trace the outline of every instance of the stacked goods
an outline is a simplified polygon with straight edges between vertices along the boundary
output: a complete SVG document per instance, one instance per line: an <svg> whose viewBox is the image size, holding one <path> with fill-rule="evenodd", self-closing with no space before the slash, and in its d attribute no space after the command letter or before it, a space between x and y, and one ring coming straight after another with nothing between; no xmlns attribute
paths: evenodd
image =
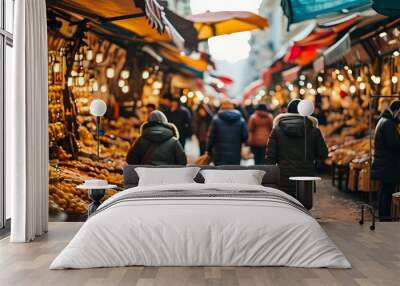
<svg viewBox="0 0 400 286"><path fill-rule="evenodd" d="M97 160L97 143L93 135L95 132L95 124L93 116L78 116L78 122L81 124L78 129L79 135L78 145L79 149L79 157L73 160L71 155L60 146L54 148L53 160L50 161L49 207L54 212L66 211L85 214L89 201L86 190L80 190L75 187L87 180L92 178L107 180L110 184L114 184L120 187L123 185L122 170L123 166L126 165L126 155L131 145L139 135L137 120L133 119L120 118L116 121L109 122L103 119L103 127L106 131L104 135L100 137L100 161ZM107 190L106 194L106 198L116 193L118 190Z"/></svg>
<svg viewBox="0 0 400 286"><path fill-rule="evenodd" d="M64 110L62 102L63 102L62 87L61 85L50 85L48 93L48 101L49 123L48 128L50 145L52 146L54 144L65 137L64 120Z"/></svg>
<svg viewBox="0 0 400 286"><path fill-rule="evenodd" d="M81 184L86 180L93 178L97 178L106 180L110 183L122 186L122 168L113 162L105 161L97 162L85 157L79 157L78 160L69 160L69 157L64 157L65 151L59 151L58 154L60 155L59 159L55 159L50 162L49 206L55 211L66 211L78 213L85 213L89 202L87 191L76 188L77 185ZM116 190L107 190L106 194L106 198L116 193Z"/></svg>
<svg viewBox="0 0 400 286"><path fill-rule="evenodd" d="M326 163L329 165L335 164L336 165L349 165L351 161L358 158L359 159L364 157L369 154L369 138L364 138L362 139L350 140L343 144L331 146L329 149L329 157Z"/></svg>
<svg viewBox="0 0 400 286"><path fill-rule="evenodd" d="M363 114L360 118L354 118L344 119L342 114L338 113L331 113L328 117L328 124L320 126L320 130L324 135L327 145L331 148L340 145L344 142L351 142L356 139L362 137L366 136L368 129L368 113Z"/></svg>
<svg viewBox="0 0 400 286"><path fill-rule="evenodd" d="M349 165L349 170L348 189L350 191L359 191L360 179L360 172L365 169L369 168L369 157L370 156L366 155L360 158L356 158L351 161Z"/></svg>

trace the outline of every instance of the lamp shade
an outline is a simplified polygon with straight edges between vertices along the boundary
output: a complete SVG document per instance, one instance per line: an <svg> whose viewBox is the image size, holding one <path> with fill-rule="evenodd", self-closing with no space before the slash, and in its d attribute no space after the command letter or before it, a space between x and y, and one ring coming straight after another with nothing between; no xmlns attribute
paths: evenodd
<svg viewBox="0 0 400 286"><path fill-rule="evenodd" d="M300 115L305 116L309 116L313 114L314 110L314 105L312 101L307 99L304 99L303 101L302 99L298 105L298 111Z"/></svg>
<svg viewBox="0 0 400 286"><path fill-rule="evenodd" d="M106 113L107 107L106 103L102 100L100 99L96 99L92 101L90 105L90 113L95 116L102 116Z"/></svg>

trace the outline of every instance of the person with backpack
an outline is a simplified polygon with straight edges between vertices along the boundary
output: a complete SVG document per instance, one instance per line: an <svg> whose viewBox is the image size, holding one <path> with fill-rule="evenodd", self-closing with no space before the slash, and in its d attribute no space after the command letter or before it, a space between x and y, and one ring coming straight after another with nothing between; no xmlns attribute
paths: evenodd
<svg viewBox="0 0 400 286"><path fill-rule="evenodd" d="M164 113L158 110L156 110L150 113L148 122L142 125L140 136L128 152L126 162L131 165L187 165L187 159L182 146L179 141L179 133L177 129L173 124L169 123Z"/></svg>

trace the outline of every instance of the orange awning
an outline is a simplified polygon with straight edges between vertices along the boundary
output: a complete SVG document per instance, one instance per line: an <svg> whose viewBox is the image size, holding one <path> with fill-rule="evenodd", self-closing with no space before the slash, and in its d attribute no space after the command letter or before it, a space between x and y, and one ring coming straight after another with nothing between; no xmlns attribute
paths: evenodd
<svg viewBox="0 0 400 286"><path fill-rule="evenodd" d="M161 34L149 24L145 14L140 8L136 6L133 0L112 0L114 1L106 0L63 0L59 3L65 3L82 10L83 12L87 12L99 16L108 22L125 29L133 32L138 35L152 40L165 41L169 41L170 39L169 35L165 32Z"/></svg>
<svg viewBox="0 0 400 286"><path fill-rule="evenodd" d="M205 13L187 16L186 19L194 22L195 27L198 32L198 40L206 40L212 37L217 36L258 29L263 29L268 27L268 23L267 19L256 14L250 12L240 11L221 11L217 12L207 12Z"/></svg>
<svg viewBox="0 0 400 286"><path fill-rule="evenodd" d="M208 71L209 66L209 62L203 58L195 59L191 57L186 55L173 47L164 45L160 48L160 52L161 56L173 62L186 65L187 66L196 70L204 72Z"/></svg>

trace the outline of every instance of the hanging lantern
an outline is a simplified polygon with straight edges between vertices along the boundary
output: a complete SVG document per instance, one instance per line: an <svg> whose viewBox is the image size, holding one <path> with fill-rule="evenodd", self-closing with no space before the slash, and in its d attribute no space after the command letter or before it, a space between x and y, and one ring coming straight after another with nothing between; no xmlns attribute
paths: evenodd
<svg viewBox="0 0 400 286"><path fill-rule="evenodd" d="M71 76L74 77L78 76L78 72L74 70L71 71Z"/></svg>
<svg viewBox="0 0 400 286"><path fill-rule="evenodd" d="M103 53L97 53L96 56L96 63L98 63L98 64L103 62L104 58L104 57Z"/></svg>
<svg viewBox="0 0 400 286"><path fill-rule="evenodd" d="M61 66L60 62L56 61L53 66L53 72L55 73L59 73L61 70Z"/></svg>
<svg viewBox="0 0 400 286"><path fill-rule="evenodd" d="M125 81L121 79L118 81L118 86L121 88L125 86Z"/></svg>
<svg viewBox="0 0 400 286"><path fill-rule="evenodd" d="M128 85L124 85L122 88L122 92L124 93L128 93L129 91L129 86Z"/></svg>
<svg viewBox="0 0 400 286"><path fill-rule="evenodd" d="M130 76L130 71L128 70L122 70L121 73L121 78L124 79L128 79Z"/></svg>
<svg viewBox="0 0 400 286"><path fill-rule="evenodd" d="M110 78L114 78L115 74L114 68L110 67L108 69L107 67L106 74L107 78L112 79Z"/></svg>
<svg viewBox="0 0 400 286"><path fill-rule="evenodd" d="M93 60L93 50L89 49L86 51L86 59L89 61Z"/></svg>
<svg viewBox="0 0 400 286"><path fill-rule="evenodd" d="M98 82L96 81L95 80L92 84L92 88L93 92L98 92L99 88Z"/></svg>
<svg viewBox="0 0 400 286"><path fill-rule="evenodd" d="M102 86L101 84L100 90L101 92L106 93L108 89L107 86L108 85L103 84Z"/></svg>
<svg viewBox="0 0 400 286"><path fill-rule="evenodd" d="M349 90L353 95L356 91L356 87L353 85L352 84L349 88Z"/></svg>
<svg viewBox="0 0 400 286"><path fill-rule="evenodd" d="M398 77L394 75L395 76L392 76L391 80L393 84L396 84L398 81Z"/></svg>
<svg viewBox="0 0 400 286"><path fill-rule="evenodd" d="M183 104L187 102L187 97L185 96L181 96L180 99L181 103L183 103Z"/></svg>
<svg viewBox="0 0 400 286"><path fill-rule="evenodd" d="M161 89L162 87L162 83L158 81L155 81L153 84L153 88L156 89Z"/></svg>
<svg viewBox="0 0 400 286"><path fill-rule="evenodd" d="M68 77L67 81L67 85L68 87L72 87L73 85L73 78L72 77Z"/></svg>
<svg viewBox="0 0 400 286"><path fill-rule="evenodd" d="M147 71L143 71L142 76L143 79L148 79L150 75L151 74Z"/></svg>
<svg viewBox="0 0 400 286"><path fill-rule="evenodd" d="M381 78L378 76L373 75L372 74L371 79L375 84L379 84L381 82Z"/></svg>
<svg viewBox="0 0 400 286"><path fill-rule="evenodd" d="M82 76L81 75L78 79L78 85L80 86L84 86L85 82L85 78Z"/></svg>

